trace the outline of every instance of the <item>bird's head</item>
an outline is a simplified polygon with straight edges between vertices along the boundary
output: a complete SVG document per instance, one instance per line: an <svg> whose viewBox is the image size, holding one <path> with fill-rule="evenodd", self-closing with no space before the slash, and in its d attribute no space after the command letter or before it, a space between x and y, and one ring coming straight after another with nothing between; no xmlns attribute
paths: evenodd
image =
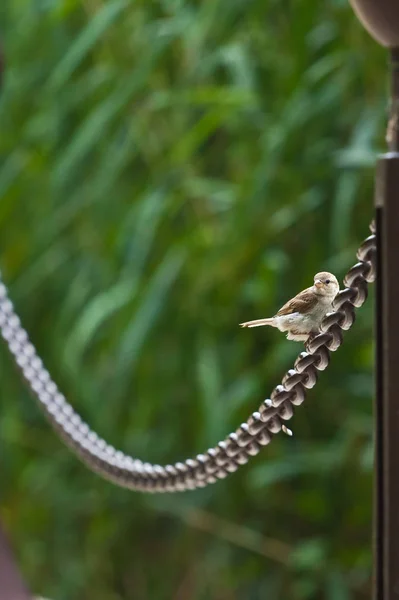
<svg viewBox="0 0 399 600"><path fill-rule="evenodd" d="M328 272L320 272L315 275L314 280L314 285L317 294L333 298L336 296L339 291L339 284L336 277L332 274Z"/></svg>

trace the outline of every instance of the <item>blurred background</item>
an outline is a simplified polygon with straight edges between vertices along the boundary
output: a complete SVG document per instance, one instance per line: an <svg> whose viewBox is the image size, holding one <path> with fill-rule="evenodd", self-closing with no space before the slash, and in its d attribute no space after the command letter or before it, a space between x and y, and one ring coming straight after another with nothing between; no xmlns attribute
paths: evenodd
<svg viewBox="0 0 399 600"><path fill-rule="evenodd" d="M254 411L286 372L302 347L273 329L240 330L238 322L271 315L291 296L312 283L314 272L330 269L342 280L371 221L375 156L383 147L387 84L385 54L363 31L345 0L73 0L1 0L0 17L7 71L0 103L0 264L18 310L48 368L74 407L110 443L142 459L162 463L183 459L216 444ZM301 600L356 600L369 597L371 567L373 298L358 313L357 321L316 387L290 423L295 437L281 435L238 473L204 490L177 495L148 496L119 489L88 471L57 439L23 385L3 345L0 349L1 403L0 435L1 493L0 514L32 592L57 600L254 600L262 598Z"/></svg>

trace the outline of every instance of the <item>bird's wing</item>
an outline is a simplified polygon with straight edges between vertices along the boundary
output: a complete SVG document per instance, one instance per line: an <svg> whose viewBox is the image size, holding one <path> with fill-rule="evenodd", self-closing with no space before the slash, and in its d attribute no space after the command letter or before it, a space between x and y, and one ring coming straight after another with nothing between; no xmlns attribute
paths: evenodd
<svg viewBox="0 0 399 600"><path fill-rule="evenodd" d="M276 316L280 316L287 315L297 312L305 314L312 310L317 303L318 299L313 290L313 288L307 288L286 303L278 312Z"/></svg>

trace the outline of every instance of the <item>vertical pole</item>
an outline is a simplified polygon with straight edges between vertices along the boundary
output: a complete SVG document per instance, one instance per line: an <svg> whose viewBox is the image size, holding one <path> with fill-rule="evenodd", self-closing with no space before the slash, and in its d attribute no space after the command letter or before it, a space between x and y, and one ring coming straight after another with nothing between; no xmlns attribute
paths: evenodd
<svg viewBox="0 0 399 600"><path fill-rule="evenodd" d="M377 388L375 410L376 436L376 485L374 536L375 565L374 582L374 600L399 600L399 50L395 49L391 51L392 96L387 134L388 152L378 160L376 183L377 238L378 260L377 291Z"/></svg>
<svg viewBox="0 0 399 600"><path fill-rule="evenodd" d="M374 560L373 600L399 600L399 0L349 0L356 15L365 28L378 43L390 50L391 64L391 102L387 136L388 152L378 160L376 179L377 289L376 338L376 364L375 439L376 444L375 465Z"/></svg>

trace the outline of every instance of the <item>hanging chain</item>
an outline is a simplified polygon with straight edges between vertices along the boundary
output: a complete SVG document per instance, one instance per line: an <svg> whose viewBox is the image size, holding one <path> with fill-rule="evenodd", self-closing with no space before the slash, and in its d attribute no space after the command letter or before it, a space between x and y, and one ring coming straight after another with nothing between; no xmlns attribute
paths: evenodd
<svg viewBox="0 0 399 600"><path fill-rule="evenodd" d="M323 321L320 334L308 341L305 352L301 352L295 362L294 367L287 372L281 383L251 416L223 441L192 459L165 466L147 463L124 454L108 444L89 428L62 395L43 364L16 314L0 274L0 326L2 335L27 383L53 427L62 439L90 469L121 487L148 492L169 492L184 491L206 486L233 473L270 442L273 436L286 428L282 422L292 418L294 407L302 404L305 398L306 390L314 387L317 381L317 372L326 369L330 360L330 352L337 350L343 341L342 332L351 328L355 318L355 308L361 307L367 297L367 284L375 280L376 271L376 241L374 223L371 227L372 234L362 244L357 253L358 262L348 272L344 280L346 288L337 295L333 305L334 311L328 314Z"/></svg>

